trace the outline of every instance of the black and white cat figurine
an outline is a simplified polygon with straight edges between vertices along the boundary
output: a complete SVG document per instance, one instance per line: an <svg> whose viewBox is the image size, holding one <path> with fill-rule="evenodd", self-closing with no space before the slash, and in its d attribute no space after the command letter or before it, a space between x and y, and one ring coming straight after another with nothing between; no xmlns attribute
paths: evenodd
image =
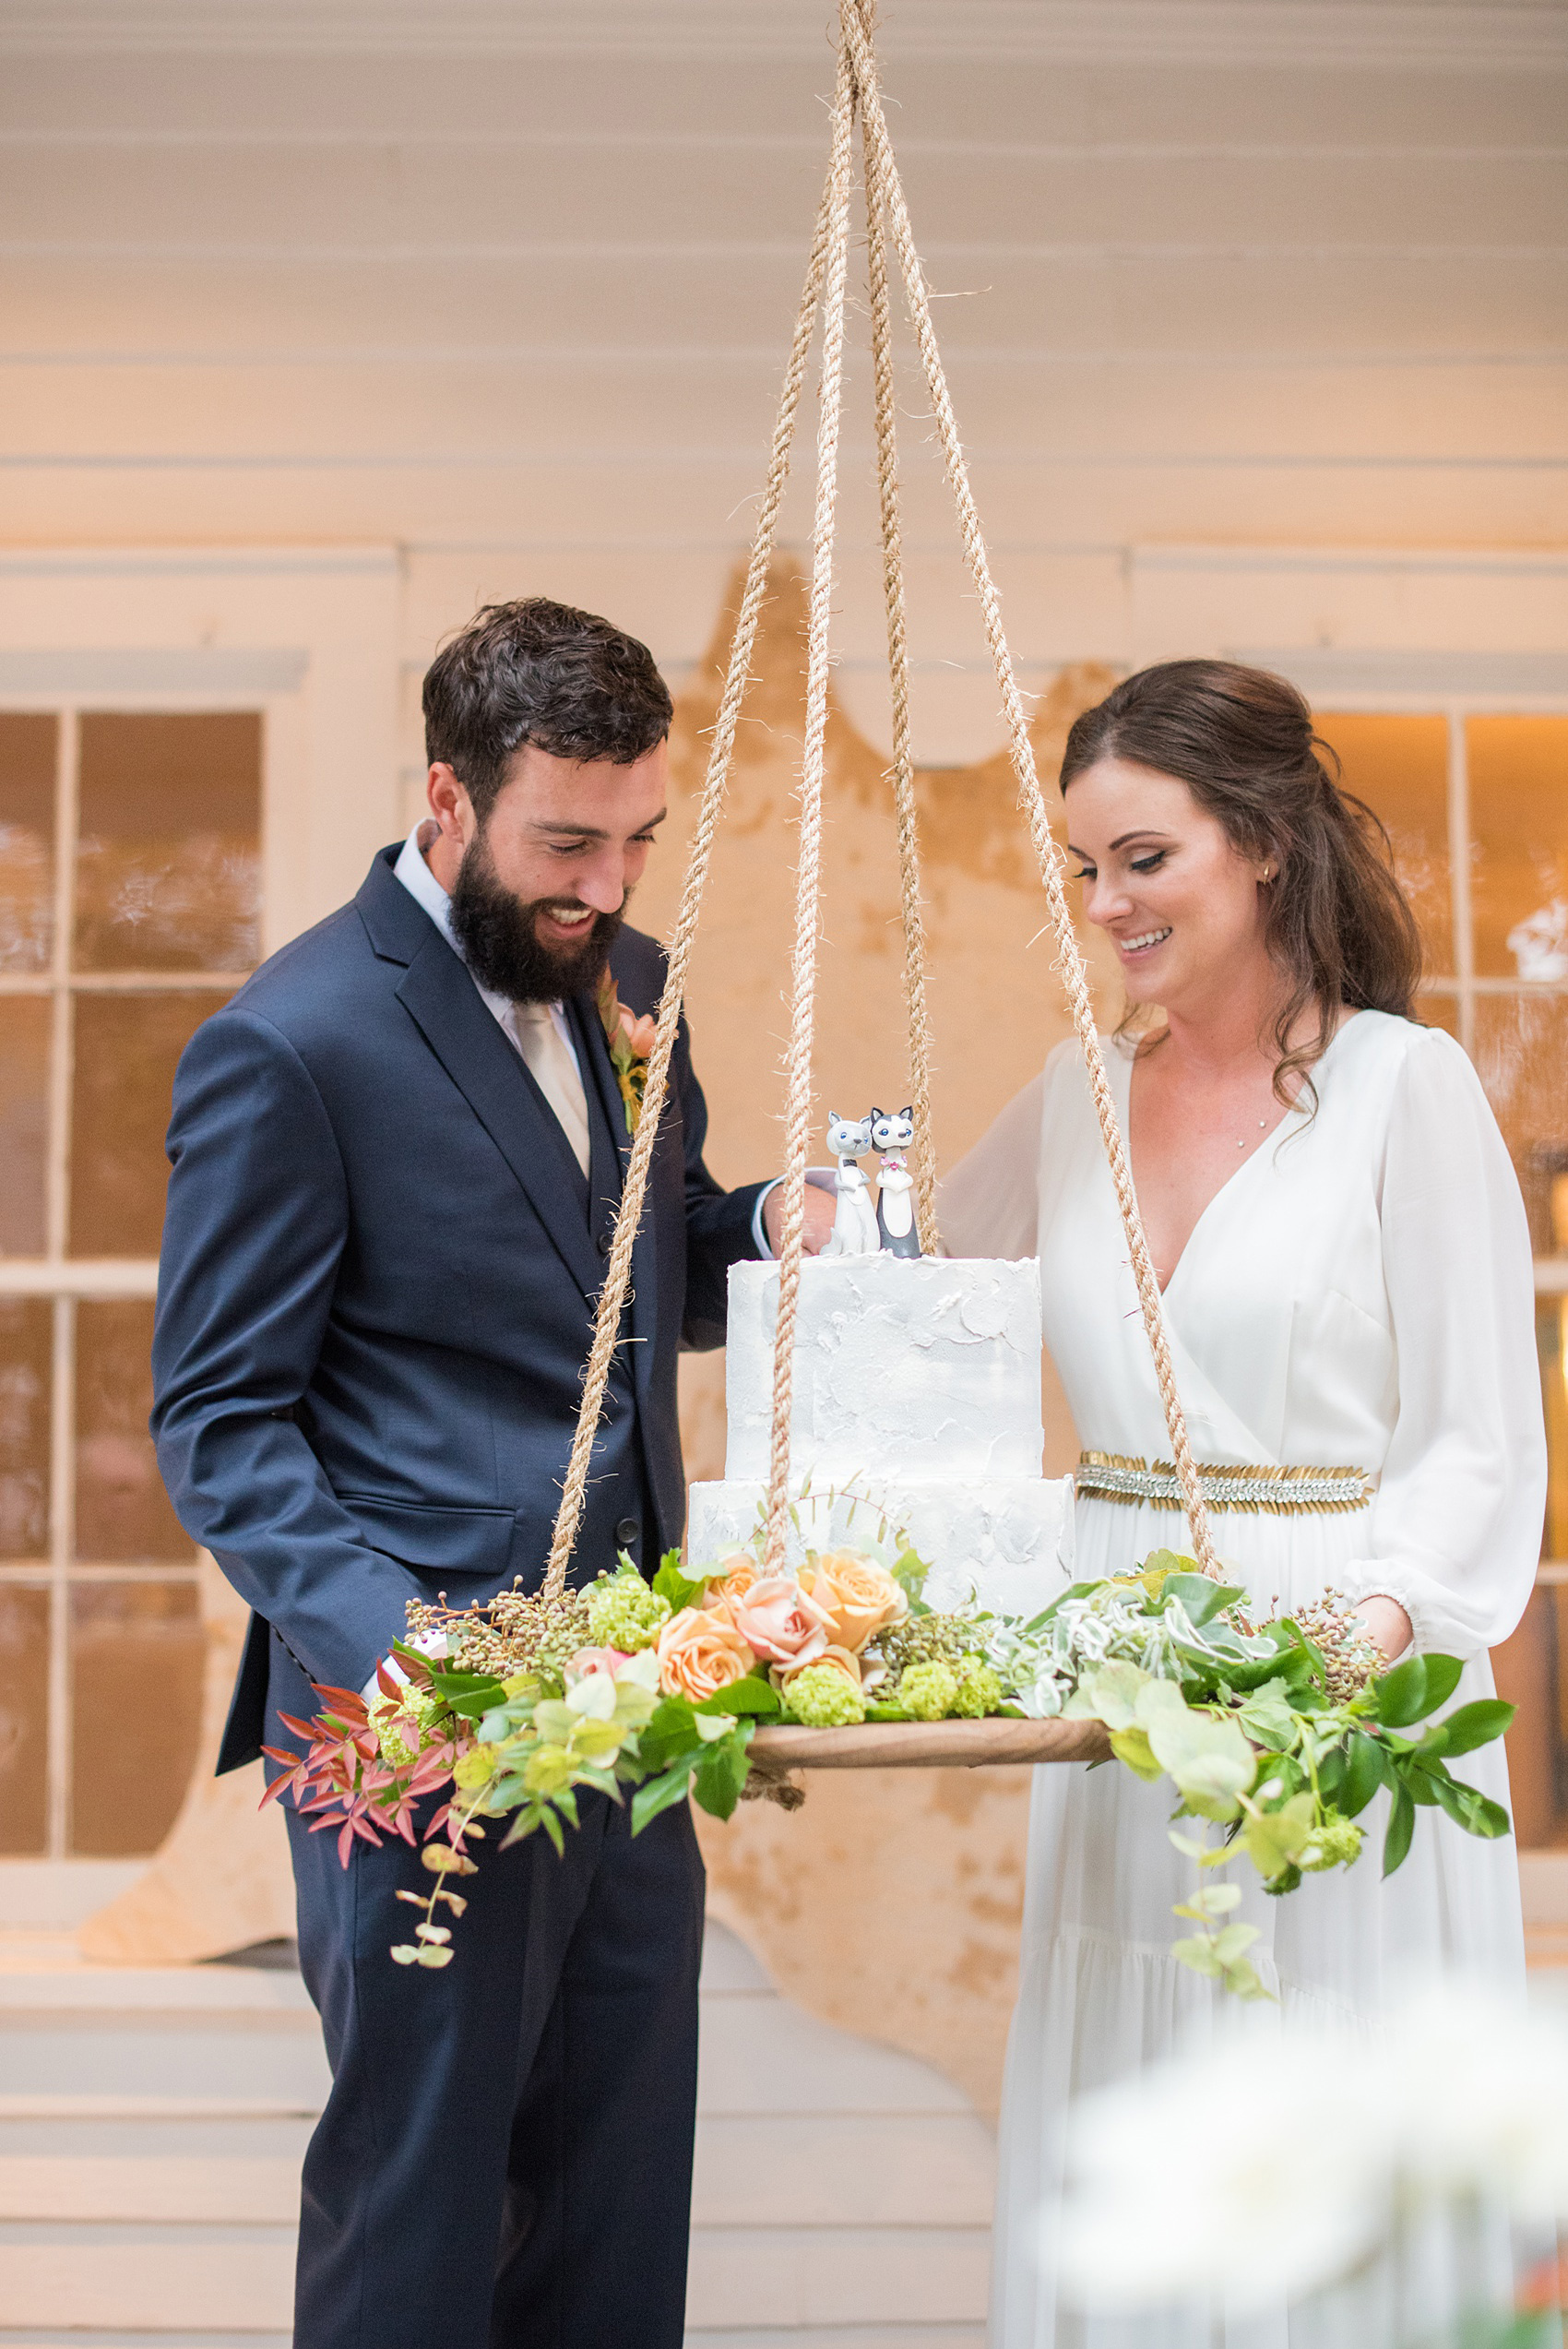
<svg viewBox="0 0 1568 2349"><path fill-rule="evenodd" d="M877 1253L881 1246L879 1228L866 1179L858 1159L872 1148L872 1115L850 1120L830 1111L826 1139L837 1163L836 1212L832 1234L821 1252L826 1257Z"/></svg>
<svg viewBox="0 0 1568 2349"><path fill-rule="evenodd" d="M873 1106L871 1115L871 1141L879 1153L879 1191L876 1217L881 1250L901 1258L919 1258L921 1252L913 1210L913 1182L904 1156L915 1135L910 1106L897 1112L885 1112Z"/></svg>

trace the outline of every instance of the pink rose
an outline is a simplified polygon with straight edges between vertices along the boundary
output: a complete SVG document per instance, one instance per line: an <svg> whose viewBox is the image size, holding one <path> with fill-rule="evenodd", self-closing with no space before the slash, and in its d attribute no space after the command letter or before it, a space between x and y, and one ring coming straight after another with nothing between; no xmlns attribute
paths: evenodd
<svg viewBox="0 0 1568 2349"><path fill-rule="evenodd" d="M565 1665L564 1677L568 1686L595 1675L604 1675L613 1678L619 1667L628 1660L627 1653L608 1647L584 1649L572 1657Z"/></svg>
<svg viewBox="0 0 1568 2349"><path fill-rule="evenodd" d="M790 1576L765 1576L753 1582L749 1589L726 1598L726 1608L736 1628L759 1657L782 1664L803 1664L821 1655L828 1644L831 1616Z"/></svg>

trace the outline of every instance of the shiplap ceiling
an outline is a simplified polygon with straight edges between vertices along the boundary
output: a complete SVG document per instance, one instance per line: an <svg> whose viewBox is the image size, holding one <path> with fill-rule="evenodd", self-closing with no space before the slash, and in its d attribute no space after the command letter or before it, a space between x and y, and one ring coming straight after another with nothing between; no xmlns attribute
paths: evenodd
<svg viewBox="0 0 1568 2349"><path fill-rule="evenodd" d="M233 52L330 52L812 56L821 52L834 12L821 0L52 0L44 6L9 0L0 9L0 47L21 49L192 49ZM1228 64L1302 60L1443 66L1562 63L1568 57L1568 12L1555 0L1476 5L1470 0L1408 0L1408 5L1357 5L1355 0L888 0L883 35L891 55L1212 60Z"/></svg>

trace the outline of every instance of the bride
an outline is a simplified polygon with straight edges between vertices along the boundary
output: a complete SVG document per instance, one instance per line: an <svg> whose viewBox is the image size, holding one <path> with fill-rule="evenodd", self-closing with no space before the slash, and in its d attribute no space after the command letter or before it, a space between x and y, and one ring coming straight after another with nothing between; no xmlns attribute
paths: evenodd
<svg viewBox="0 0 1568 2349"><path fill-rule="evenodd" d="M1292 1509L1286 1483L1262 1511L1211 1502L1216 1546L1265 1614L1335 1590L1354 1604L1389 1661L1411 1644L1467 1660L1456 1703L1492 1692L1487 1653L1520 1619L1538 1555L1546 1471L1526 1220L1505 1148L1468 1059L1446 1033L1417 1024L1420 944L1373 817L1326 772L1305 702L1283 679L1223 662L1186 660L1134 674L1072 727L1060 776L1087 917L1113 941L1134 1009L1108 1055L1196 1461L1252 1467L1268 1487L1285 1466L1349 1471L1338 1508ZM1057 2305L1039 2228L1059 2197L1061 2117L1071 2096L1133 2071L1206 2023L1221 1994L1171 1960L1172 1906L1187 1896L1190 1868L1167 1842L1169 1792L1122 1769L1035 1772L1020 1990L1007 2059L992 2329L992 2349L1300 2349L1305 2320L1087 2319ZM1095 1492L1095 1455L1153 1470L1170 1444L1079 1048L1063 1044L942 1187L941 1225L951 1253L1040 1258L1047 1340L1084 1446L1076 1515L1078 1574L1124 1573L1154 1548L1183 1544L1183 1520L1141 1496ZM1380 1882L1381 1794L1365 1857L1277 1901L1250 1884L1241 1914L1261 1930L1251 1955L1284 2009L1372 2017L1411 1964L1443 1960L1522 1981L1522 1926L1514 1843L1480 1843L1428 1809L1401 1873ZM1425 2263L1385 2337L1404 2341L1447 2315L1451 2287L1439 2259ZM1501 1746L1467 1758L1473 1781L1506 1801Z"/></svg>

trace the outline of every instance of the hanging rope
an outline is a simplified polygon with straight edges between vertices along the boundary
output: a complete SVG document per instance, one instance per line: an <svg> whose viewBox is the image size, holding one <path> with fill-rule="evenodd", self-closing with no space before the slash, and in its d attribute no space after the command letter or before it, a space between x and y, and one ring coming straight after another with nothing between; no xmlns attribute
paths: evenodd
<svg viewBox="0 0 1568 2349"><path fill-rule="evenodd" d="M831 165L818 216L773 436L770 459L720 701L674 937L671 942L642 1103L583 1382L583 1392L543 1584L543 1595L553 1600L563 1593L583 1510L593 1446L630 1282L632 1255L641 1219L651 1158L668 1091L668 1076L684 996L687 968L724 799L741 706L749 680L757 626L764 602L798 411L826 263L834 184ZM844 121L847 140L851 94L847 55L841 54L833 119Z"/></svg>
<svg viewBox="0 0 1568 2349"><path fill-rule="evenodd" d="M905 981L914 1144L914 1206L921 1253L934 1255L939 1247L930 1077L931 1045L926 993L927 952L921 892L917 819L909 711L909 672L898 496L895 394L885 233L879 174L869 130L862 121L878 483L893 729L893 785L899 854Z"/></svg>
<svg viewBox="0 0 1568 2349"><path fill-rule="evenodd" d="M1220 1575L1176 1385L1158 1294L1064 888L1064 866L1049 822L880 98L871 33L875 0L839 0L842 30L826 176L542 1592L561 1595L581 1520L595 1437L628 1290L694 941L748 679L807 362L819 308L824 330L766 1570L785 1565L793 1359L811 1113L823 795L852 135L857 111L863 123L879 490L894 723L894 769L913 1092L921 1152L917 1160L917 1213L923 1247L935 1244L933 1184L930 1151L929 1036L912 764L885 222L890 228L1004 706L1020 800L1041 872L1073 1021L1080 1042L1122 1218L1194 1549L1206 1573Z"/></svg>
<svg viewBox="0 0 1568 2349"><path fill-rule="evenodd" d="M858 0L840 0L841 41L849 53L867 144L873 152L880 198L889 220L947 475L955 495L962 542L973 575L1002 698L1020 799L1041 872L1073 1021L1082 1049L1125 1234L1142 1313L1197 1560L1207 1573L1221 1576L1172 1366L1160 1297L1095 1021L1092 999L1065 893L1063 860L1051 828L969 482L931 315L929 299L880 99L873 49Z"/></svg>
<svg viewBox="0 0 1568 2349"><path fill-rule="evenodd" d="M843 371L853 95L846 81L844 102L835 108L830 168L830 220L825 286L813 574L809 606L806 714L802 759L790 1031L787 1060L783 1206L775 1340L770 1468L765 1573L783 1572L789 1523L789 1476L795 1332L803 1234L803 1204L813 1112L812 1068L817 946L820 931L821 824L829 672L829 645Z"/></svg>

